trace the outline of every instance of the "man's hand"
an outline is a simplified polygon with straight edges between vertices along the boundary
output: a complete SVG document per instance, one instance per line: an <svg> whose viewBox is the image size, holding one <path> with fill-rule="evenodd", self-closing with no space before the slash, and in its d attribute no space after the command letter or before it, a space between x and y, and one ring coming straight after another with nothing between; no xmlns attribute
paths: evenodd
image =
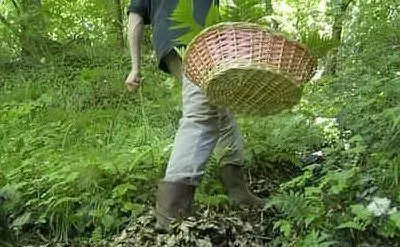
<svg viewBox="0 0 400 247"><path fill-rule="evenodd" d="M137 70L132 70L128 76L125 82L126 88L127 86L128 91L133 92L137 90L140 86L140 72Z"/></svg>

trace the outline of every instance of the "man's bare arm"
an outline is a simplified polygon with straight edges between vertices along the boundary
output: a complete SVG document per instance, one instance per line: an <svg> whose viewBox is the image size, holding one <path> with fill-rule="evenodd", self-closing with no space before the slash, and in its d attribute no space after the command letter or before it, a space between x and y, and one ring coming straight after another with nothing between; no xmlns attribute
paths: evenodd
<svg viewBox="0 0 400 247"><path fill-rule="evenodd" d="M130 91L134 91L139 87L140 81L140 73L141 65L140 61L141 53L141 49L140 45L142 37L143 23L143 18L138 14L134 13L130 13L128 20L128 29L127 34L128 44L130 52L131 57L132 69L129 75L126 80L126 85Z"/></svg>
<svg viewBox="0 0 400 247"><path fill-rule="evenodd" d="M130 51L132 62L132 69L135 70L140 70L140 43L142 38L143 22L143 18L138 14L134 13L130 13L129 15L128 28L128 43Z"/></svg>

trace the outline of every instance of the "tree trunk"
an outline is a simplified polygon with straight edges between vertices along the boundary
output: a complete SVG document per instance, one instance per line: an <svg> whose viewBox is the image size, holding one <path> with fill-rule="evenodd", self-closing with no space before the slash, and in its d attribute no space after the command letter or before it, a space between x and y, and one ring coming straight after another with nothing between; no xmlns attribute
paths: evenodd
<svg viewBox="0 0 400 247"><path fill-rule="evenodd" d="M342 33L344 20L346 13L347 10L352 0L347 0L349 1L344 2L340 5L339 12L335 15L334 20L332 31L332 37L335 43L338 44L334 49L332 49L330 57L328 59L326 70L327 75L336 75L338 68L338 64L339 50L342 38Z"/></svg>
<svg viewBox="0 0 400 247"><path fill-rule="evenodd" d="M21 13L27 16L23 18L20 24L21 25L21 29L19 37L21 48L22 56L34 56L43 53L43 35L45 27L45 22L44 17L41 12L42 5L40 0L21 0Z"/></svg>
<svg viewBox="0 0 400 247"><path fill-rule="evenodd" d="M332 36L333 40L339 45L332 49L330 57L328 61L326 70L327 74L331 75L335 75L337 72L338 64L339 48L341 43L341 39L343 26L343 18L337 16L335 18L332 31L333 31Z"/></svg>

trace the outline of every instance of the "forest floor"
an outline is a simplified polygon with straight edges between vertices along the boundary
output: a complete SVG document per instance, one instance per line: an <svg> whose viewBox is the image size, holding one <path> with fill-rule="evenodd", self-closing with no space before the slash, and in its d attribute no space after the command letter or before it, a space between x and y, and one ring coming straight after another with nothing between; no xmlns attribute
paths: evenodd
<svg viewBox="0 0 400 247"><path fill-rule="evenodd" d="M76 241L84 245L89 242L109 246L254 246L269 240L270 230L266 230L265 212L257 212L230 208L217 176L215 160L211 161L203 183L197 194L198 211L195 216L173 227L173 235L155 233L153 211L155 183L162 175L180 115L180 87L177 82L149 68L145 73L144 87L137 94L129 94L124 88L123 82L126 70L112 68L114 64L82 66L64 66L56 63L52 65L39 65L32 68L9 67L4 70L0 95L2 106L2 170L0 174L8 184L1 190L7 200L5 208L11 217L7 223L19 232L18 241L21 246L48 246L65 241L77 233L78 224L89 224L79 231L88 237L79 237ZM261 196L267 196L284 179L278 171L267 180L262 177L255 177L256 172L248 170L253 191ZM82 213L93 218L88 221L84 219L79 223L67 214L73 214L79 218ZM249 159L246 168L255 167L253 159L263 158L256 156ZM86 203L103 209L97 211L86 207ZM70 208L69 203L75 202L82 207ZM299 168L287 164L287 171ZM64 186L62 190L53 190L58 186ZM121 231L120 224L127 228ZM56 238L47 238L48 233ZM114 230L107 233L106 228ZM81 62L90 64L90 60ZM50 229L45 224L53 225Z"/></svg>
<svg viewBox="0 0 400 247"><path fill-rule="evenodd" d="M371 54L362 54L361 58L349 61L353 67L347 66L335 77L323 77L306 85L302 102L289 111L266 117L238 116L237 120L245 141L245 169L253 192L265 198L268 205L263 210L253 211L229 207L229 200L219 180L216 157L212 156L196 195L197 210L195 215L182 222L173 223L172 234L160 234L154 230L154 197L157 181L163 176L181 114L180 84L155 69L154 57L144 56L143 87L136 93L127 93L123 82L129 70L129 58L103 50L72 51L63 55L63 59L44 60L37 64L8 63L0 68L0 246L16 241L19 246L229 246L395 246L399 243L400 213L396 210L400 202L399 187L400 159L398 155L399 129L399 78L394 68L398 68L400 56L384 46L372 66L383 67L379 74L361 62Z"/></svg>

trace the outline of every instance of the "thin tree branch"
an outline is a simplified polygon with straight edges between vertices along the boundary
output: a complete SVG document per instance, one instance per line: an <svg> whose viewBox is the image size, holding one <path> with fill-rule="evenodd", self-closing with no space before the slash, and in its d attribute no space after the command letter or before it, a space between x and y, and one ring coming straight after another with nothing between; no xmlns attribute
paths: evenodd
<svg viewBox="0 0 400 247"><path fill-rule="evenodd" d="M343 5L342 6L341 10L344 11L346 11L349 6L353 1L354 0L349 0L348 2Z"/></svg>

